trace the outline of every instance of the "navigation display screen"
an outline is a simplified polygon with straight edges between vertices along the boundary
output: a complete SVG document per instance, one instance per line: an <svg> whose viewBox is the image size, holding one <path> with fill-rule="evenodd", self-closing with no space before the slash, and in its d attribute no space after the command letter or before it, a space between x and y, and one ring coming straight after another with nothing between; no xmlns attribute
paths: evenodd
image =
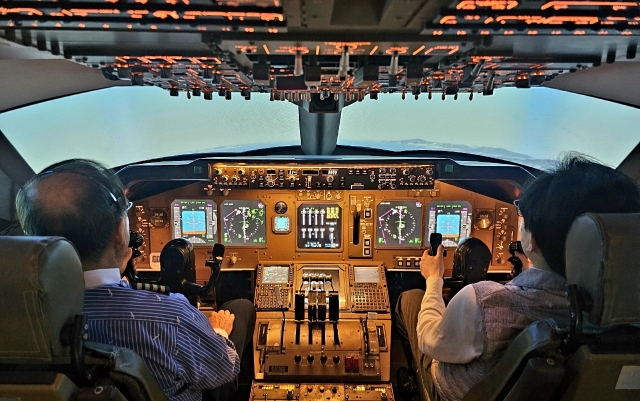
<svg viewBox="0 0 640 401"><path fill-rule="evenodd" d="M430 203L427 207L427 227L425 241L427 243L431 233L437 232L443 235L443 239L442 244L446 247L456 247L462 238L470 237L471 231L472 208L470 203L465 201L442 201Z"/></svg>
<svg viewBox="0 0 640 401"><path fill-rule="evenodd" d="M260 201L242 200L227 200L222 203L221 207L222 227L222 244L232 246L253 246L266 244L265 204Z"/></svg>
<svg viewBox="0 0 640 401"><path fill-rule="evenodd" d="M177 199L172 202L171 212L172 218L172 239L185 238L195 245L202 244L212 244L216 243L217 235L217 205L213 201L207 200L185 199Z"/></svg>
<svg viewBox="0 0 640 401"><path fill-rule="evenodd" d="M377 204L377 226L376 233L377 237L376 244L377 247L392 247L401 248L420 247L421 243L422 227L422 204L417 201L384 201Z"/></svg>
<svg viewBox="0 0 640 401"><path fill-rule="evenodd" d="M302 204L297 211L297 247L303 249L339 249L341 246L341 234L342 220L341 207L336 204Z"/></svg>
<svg viewBox="0 0 640 401"><path fill-rule="evenodd" d="M356 283L379 283L380 281L379 272L378 267L373 267L365 266L367 267L359 266L354 266L354 279Z"/></svg>
<svg viewBox="0 0 640 401"><path fill-rule="evenodd" d="M262 272L262 283L269 284L287 284L289 276L289 266L264 266Z"/></svg>

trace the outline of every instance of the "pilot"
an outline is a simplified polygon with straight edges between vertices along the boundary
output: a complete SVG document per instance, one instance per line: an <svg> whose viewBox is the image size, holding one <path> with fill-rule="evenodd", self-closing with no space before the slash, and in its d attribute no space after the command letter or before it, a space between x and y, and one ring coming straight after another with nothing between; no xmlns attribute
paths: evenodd
<svg viewBox="0 0 640 401"><path fill-rule="evenodd" d="M493 368L515 336L534 321L547 318L565 318L569 316L565 274L564 249L566 236L574 218L585 213L627 213L640 212L640 187L631 179L622 173L578 155L569 155L552 171L544 173L530 183L515 203L522 222L519 228L524 254L518 255L527 269L505 285L488 280L464 287L445 307L442 294L444 266L442 245L435 256L423 253L420 269L426 281L426 291L412 290L402 293L397 303L396 312L399 331L410 369L426 369L425 388L420 390L432 400L461 400L471 387Z"/></svg>
<svg viewBox="0 0 640 401"><path fill-rule="evenodd" d="M131 349L143 358L165 393L173 401L202 400L204 390L207 398L229 399L235 389L243 350L250 343L255 321L255 310L248 300L235 300L224 304L219 312L214 312L209 319L195 308L180 294L167 295L131 288L126 281L121 281L121 276L132 253L129 243L129 223L126 212L132 204L126 199L122 183L113 171L94 161L74 159L52 165L26 183L17 195L16 204L19 220L26 235L61 236L71 241L77 249L84 270L85 290L84 312L88 323L88 340Z"/></svg>

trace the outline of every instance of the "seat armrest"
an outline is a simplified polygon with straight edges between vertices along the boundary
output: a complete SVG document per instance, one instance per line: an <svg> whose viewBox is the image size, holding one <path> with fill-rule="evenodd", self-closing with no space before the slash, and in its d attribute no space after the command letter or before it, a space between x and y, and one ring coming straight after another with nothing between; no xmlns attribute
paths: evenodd
<svg viewBox="0 0 640 401"><path fill-rule="evenodd" d="M464 396L463 401L491 401L498 398L510 381L512 377L520 367L525 359L532 353L543 353L547 351L554 350L558 348L561 342L561 337L557 332L557 328L556 323L552 320L542 320L533 323L519 334L509 346L495 367L484 377Z"/></svg>
<svg viewBox="0 0 640 401"><path fill-rule="evenodd" d="M130 349L112 346L105 344L86 342L85 349L87 356L100 359L107 360L109 365L109 376L117 383L125 387L131 398L137 401L169 401L168 397L164 393L153 375L142 358Z"/></svg>

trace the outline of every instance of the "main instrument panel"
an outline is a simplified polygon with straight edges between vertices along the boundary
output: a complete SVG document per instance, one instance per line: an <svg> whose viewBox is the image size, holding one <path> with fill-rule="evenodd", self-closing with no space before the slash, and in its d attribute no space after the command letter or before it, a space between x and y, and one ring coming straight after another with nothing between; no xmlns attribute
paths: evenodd
<svg viewBox="0 0 640 401"><path fill-rule="evenodd" d="M130 214L131 226L147 238L137 265L139 271L160 271L159 256L165 244L175 238L186 238L194 244L198 279L206 279L207 273L204 263L214 243L223 243L226 248L223 271L249 271L255 274L254 302L257 312L254 340L254 372L253 399L303 399L317 396L329 399L394 399L390 381L391 308L386 276L391 271L419 271L420 259L432 232L442 233L444 247L454 248L465 237L473 236L483 241L492 251L491 272L509 271L507 245L517 237L517 216L513 205L445 182L437 164L335 165L234 163L209 163L206 179L137 200ZM451 273L453 251L445 259L446 275Z"/></svg>
<svg viewBox="0 0 640 401"><path fill-rule="evenodd" d="M484 241L493 253L490 271L505 272L509 270L506 245L517 237L517 216L512 205L450 184L438 177L439 166L434 164L358 165L326 165L222 163L210 163L207 183L198 182L136 201L130 216L131 226L145 236L143 255L138 261L138 270L159 270L159 255L164 245L173 238L188 238L198 250L196 263L205 278L204 260L212 244L222 242L227 248L223 269L256 269L259 263L273 260L339 262L357 259L381 263L385 269L417 269L423 250L429 247L428 238L432 232L441 232L445 247L455 247L463 237L473 236ZM449 269L452 261L446 260Z"/></svg>

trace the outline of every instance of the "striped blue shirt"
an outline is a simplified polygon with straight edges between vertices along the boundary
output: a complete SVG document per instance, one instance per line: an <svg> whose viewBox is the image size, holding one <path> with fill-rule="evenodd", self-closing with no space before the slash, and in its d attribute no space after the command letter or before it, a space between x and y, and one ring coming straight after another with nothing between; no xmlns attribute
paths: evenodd
<svg viewBox="0 0 640 401"><path fill-rule="evenodd" d="M165 393L172 401L200 401L202 397L202 390L217 387L234 379L239 372L240 362L232 342L215 332L207 318L195 308L180 294L165 295L143 290L134 290L124 281L120 281L118 273L118 282L104 284L85 290L84 314L88 317L88 341L103 343L131 349L143 358Z"/></svg>

